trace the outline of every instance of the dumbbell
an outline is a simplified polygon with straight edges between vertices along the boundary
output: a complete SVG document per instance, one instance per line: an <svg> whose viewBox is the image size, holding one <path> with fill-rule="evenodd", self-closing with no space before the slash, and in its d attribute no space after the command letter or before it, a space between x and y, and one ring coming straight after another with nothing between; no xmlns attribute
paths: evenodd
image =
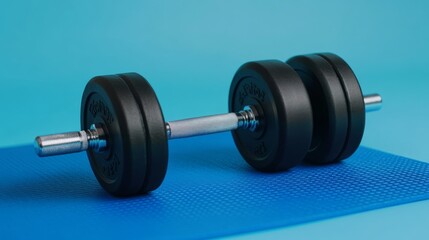
<svg viewBox="0 0 429 240"><path fill-rule="evenodd" d="M298 56L290 59L286 63L275 60L248 62L239 68L232 81L229 94L229 113L165 122L161 108L155 93L148 81L138 74L130 73L95 77L88 82L83 93L81 105L81 131L35 137L35 151L40 157L86 151L93 171L101 186L112 195L121 196L137 195L149 192L159 187L165 177L168 159L168 140L227 131L232 131L234 141L240 153L249 164L259 171L268 172L284 171L300 163L303 159L311 163L328 163L340 161L350 156L358 147L363 134L365 121L365 111L378 110L381 106L381 97L377 94L363 96L358 82L351 69L344 60L333 54L314 54Z"/></svg>

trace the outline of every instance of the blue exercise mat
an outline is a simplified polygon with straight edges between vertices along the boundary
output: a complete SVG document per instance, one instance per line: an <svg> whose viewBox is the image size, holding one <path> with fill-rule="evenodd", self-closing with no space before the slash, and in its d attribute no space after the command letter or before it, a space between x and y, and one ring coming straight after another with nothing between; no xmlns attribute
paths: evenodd
<svg viewBox="0 0 429 240"><path fill-rule="evenodd" d="M83 237L109 239L129 239L170 238L187 239L215 237L280 227L421 200L429 198L429 164L361 147L351 158L340 164L321 166L303 165L282 173L270 174L257 172L247 165L235 148L230 134L219 134L203 137L170 141L170 158L167 176L162 186L149 195L125 199L111 197L102 190L93 175L84 153L40 159L33 152L32 146L13 147L0 150L0 210L1 214L0 231L3 239L20 238L57 237L75 239Z"/></svg>

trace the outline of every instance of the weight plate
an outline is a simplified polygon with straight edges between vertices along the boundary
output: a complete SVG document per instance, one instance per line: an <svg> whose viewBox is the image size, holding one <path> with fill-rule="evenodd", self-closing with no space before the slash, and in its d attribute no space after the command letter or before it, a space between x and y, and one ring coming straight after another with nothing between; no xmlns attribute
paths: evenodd
<svg viewBox="0 0 429 240"><path fill-rule="evenodd" d="M330 63L333 68L336 72L338 77L341 82L346 99L348 110L348 130L345 145L338 159L341 160L350 157L356 150L358 148L363 136L365 125L365 106L361 89L358 81L354 73L348 64L343 59L336 55L331 53L320 53L319 56L323 57L326 61Z"/></svg>
<svg viewBox="0 0 429 240"><path fill-rule="evenodd" d="M143 117L146 132L147 152L147 171L143 186L140 192L142 193L152 191L160 186L166 174L168 159L168 139L166 133L165 122L159 102L153 89L150 85L147 80L137 73L128 73L118 75L127 83L137 102Z"/></svg>
<svg viewBox="0 0 429 240"><path fill-rule="evenodd" d="M300 76L306 87L311 101L313 112L313 122L314 126L313 137L310 149L306 156L305 161L312 163L330 163L339 161L339 158L345 144L348 128L348 114L346 100L343 89L335 71L329 63L325 59L318 55L313 54L311 55L304 55L293 57L287 61L296 71Z"/></svg>
<svg viewBox="0 0 429 240"><path fill-rule="evenodd" d="M146 177L147 162L148 158L147 154L146 129L139 107L128 85L117 75L111 75L107 76L99 76L92 79L87 84L83 94L81 108L81 129L88 129L91 124L100 124L106 133L107 145L108 151L96 152L88 149L87 154L93 171L100 184L105 190L113 195L120 196L126 196L138 194L142 188Z"/></svg>
<svg viewBox="0 0 429 240"><path fill-rule="evenodd" d="M229 94L229 112L238 112L246 106L251 106L255 107L260 118L260 126L253 132L243 128L232 131L233 138L241 155L249 164L258 170L269 172L286 170L298 164L305 156L310 145L313 125L310 100L304 85L294 70L286 64L279 61L271 60L267 61L249 62L239 68L232 81Z"/></svg>

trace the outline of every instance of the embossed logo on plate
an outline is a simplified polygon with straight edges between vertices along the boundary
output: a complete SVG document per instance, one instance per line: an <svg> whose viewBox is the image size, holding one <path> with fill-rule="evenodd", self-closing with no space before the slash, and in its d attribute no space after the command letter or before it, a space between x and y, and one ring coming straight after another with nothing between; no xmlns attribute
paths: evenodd
<svg viewBox="0 0 429 240"><path fill-rule="evenodd" d="M239 99L240 105L244 105L245 98L249 96L257 99L261 102L264 102L265 96L265 92L258 87L257 85L252 82L248 82L250 83L244 83L239 92Z"/></svg>

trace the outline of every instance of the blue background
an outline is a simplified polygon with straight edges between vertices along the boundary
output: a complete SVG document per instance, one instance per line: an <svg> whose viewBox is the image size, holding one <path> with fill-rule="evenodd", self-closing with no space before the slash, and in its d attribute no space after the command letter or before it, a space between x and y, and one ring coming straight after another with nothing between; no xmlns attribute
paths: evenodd
<svg viewBox="0 0 429 240"><path fill-rule="evenodd" d="M96 75L135 71L141 73L150 81L157 93L167 120L215 113L226 112L228 88L234 72L243 63L251 60L274 59L284 60L298 54L329 51L338 54L347 60L360 80L364 93L378 92L384 97L383 111L368 115L363 145L429 162L429 156L426 144L429 131L429 120L427 88L429 41L429 4L422 1L382 1L375 3L371 1L258 1L47 1L0 1L0 10L0 147L30 143L34 135L78 129L81 93L88 79ZM416 237L425 238L426 224L429 220L429 203L426 201L277 230L263 232L251 236L260 237L285 235L298 239L324 236L332 238L379 236L393 238Z"/></svg>

